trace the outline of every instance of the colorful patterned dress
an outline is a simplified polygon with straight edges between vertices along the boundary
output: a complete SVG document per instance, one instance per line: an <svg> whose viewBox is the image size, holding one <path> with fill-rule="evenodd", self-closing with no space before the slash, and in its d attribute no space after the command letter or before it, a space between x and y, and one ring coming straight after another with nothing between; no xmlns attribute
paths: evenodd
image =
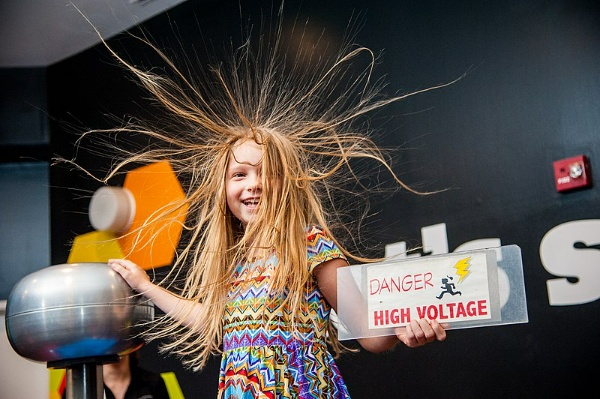
<svg viewBox="0 0 600 399"><path fill-rule="evenodd" d="M246 262L238 265L225 309L223 333L223 349L219 385L219 399L288 398L350 398L348 391L332 356L328 351L325 341L329 319L330 307L312 279L306 295L299 327L301 336L293 336L290 326L277 316L269 322L268 314L274 309L265 309L269 282L278 263L277 257L272 256L267 259L251 263ZM318 228L312 227L307 230L308 256L308 267L311 273L319 264L332 259L344 257L339 248Z"/></svg>

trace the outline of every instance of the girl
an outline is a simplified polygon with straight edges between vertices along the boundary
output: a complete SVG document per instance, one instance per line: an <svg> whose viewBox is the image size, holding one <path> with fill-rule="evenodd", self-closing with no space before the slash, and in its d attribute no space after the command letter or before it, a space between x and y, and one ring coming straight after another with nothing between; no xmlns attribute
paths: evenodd
<svg viewBox="0 0 600 399"><path fill-rule="evenodd" d="M350 397L333 357L344 350L328 317L337 304L336 270L350 263L380 260L363 258L346 249L346 243L361 237L341 234L349 226L339 224L340 216L334 200L338 191L346 198L354 193L347 187L362 187L361 171L373 169L355 168L354 159L373 161L387 171L396 185L414 192L397 177L383 151L371 140L368 128L354 124L361 115L407 96L383 98L369 82L375 59L369 49L349 45L332 55L315 44L307 46L305 34L291 30L291 36L284 47L281 23L272 43L262 36L255 52L249 39L235 48L229 64L215 63L209 74L201 72L201 84L183 74L167 56L154 47L174 73L175 79L140 69L109 50L147 89L162 109L161 129L138 120L110 132L151 138L140 150L120 149L126 155L106 177L106 181L128 165L168 159L187 190L185 205L189 208L185 239L172 268L175 277L186 267L186 277L181 288L153 282L142 268L125 259L112 259L107 263L139 293L145 295L166 314L148 328L147 339L168 339L161 349L182 357L185 366L201 370L210 355L222 353L219 387L219 398L345 398ZM371 352L387 351L400 342L411 348L446 339L446 331L436 320L420 319L396 330L393 336L359 339L361 346ZM349 62L367 54L368 63L363 69ZM292 48L292 43L299 43L297 53L278 54L279 50ZM153 219L170 214L172 209L159 209Z"/></svg>
<svg viewBox="0 0 600 399"><path fill-rule="evenodd" d="M133 289L146 296L176 321L200 333L199 343L207 348L200 353L204 356L221 344L223 350L219 386L219 398L348 398L349 394L327 345L330 308L336 309L337 296L336 269L347 265L346 256L329 233L319 202L306 176L306 172L293 143L279 132L266 129L232 129L232 138L215 164L214 177L222 182L221 192L214 194L226 204L215 223L216 239L226 240L232 261L218 266L221 270L209 263L203 266L219 276L208 283L202 283L202 270L193 271L189 278L201 282L195 289L198 295L197 300L183 298L153 284L141 268L129 261L121 259L111 259L108 264L124 278ZM410 348L446 338L445 331L437 321L421 319L396 330L396 336L367 338L359 340L362 347L373 352L387 351L400 341Z"/></svg>

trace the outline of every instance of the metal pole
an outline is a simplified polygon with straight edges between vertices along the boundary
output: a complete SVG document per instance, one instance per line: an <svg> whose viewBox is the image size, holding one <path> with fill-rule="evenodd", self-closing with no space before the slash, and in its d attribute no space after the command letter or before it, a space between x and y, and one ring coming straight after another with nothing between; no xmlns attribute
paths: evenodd
<svg viewBox="0 0 600 399"><path fill-rule="evenodd" d="M115 363L119 361L119 355L114 355L82 358L61 360L47 363L48 368L59 369L66 369L65 379L66 383L65 389L63 397L66 399L104 399L103 371L102 366L107 363Z"/></svg>
<svg viewBox="0 0 600 399"><path fill-rule="evenodd" d="M66 395L66 399L101 399L104 397L103 386L102 364L94 363L82 363L68 366L66 370L66 386L65 391Z"/></svg>

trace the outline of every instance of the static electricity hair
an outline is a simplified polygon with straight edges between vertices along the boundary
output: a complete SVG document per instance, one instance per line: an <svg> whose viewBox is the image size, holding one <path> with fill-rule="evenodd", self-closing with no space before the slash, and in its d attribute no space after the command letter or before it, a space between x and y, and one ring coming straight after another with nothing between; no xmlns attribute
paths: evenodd
<svg viewBox="0 0 600 399"><path fill-rule="evenodd" d="M145 36L136 37L155 51L167 65L167 73L135 66L107 45L108 50L150 95L163 120L160 127L141 119L131 120L116 129L88 131L84 135L103 133L147 138L148 146L135 150L114 145L123 141L113 138L111 146L117 155L104 182L131 166L168 160L187 191L184 201L157 212L154 218L170 214L175 206L187 210L182 241L170 272L171 281L179 280L180 273L186 277L177 289L177 295L204 305L193 326L179 324L169 315L161 316L151 323L146 333L147 339L162 339L161 350L181 357L184 365L195 370L203 369L209 356L221 352L224 305L236 263L249 256L265 256L274 251L279 261L270 290L277 294L288 291L280 306L290 306L294 311L289 321L294 327L308 282L312 279L307 266L307 226L317 225L335 241L349 261L366 262L373 260L347 250L345 243L356 238L338 237L333 232L344 232L334 200L337 195L351 194L352 188L360 187L365 170L355 168L355 160L373 162L386 171L393 186L416 192L398 177L387 153L374 142L372 132L362 119L365 115L417 92L391 97L382 96L383 83L370 80L378 58L370 49L353 44L348 38L332 53L310 42L305 30L284 32L280 8L274 36L260 35L256 43L251 32L241 45L232 47L229 58L200 68L202 72L191 74L187 64L183 69ZM262 147L262 192L258 214L245 231L226 205L225 175L233 146L245 140L253 140ZM337 356L344 348L331 326L328 338ZM177 312L191 312L183 307ZM166 279L158 283L169 285Z"/></svg>

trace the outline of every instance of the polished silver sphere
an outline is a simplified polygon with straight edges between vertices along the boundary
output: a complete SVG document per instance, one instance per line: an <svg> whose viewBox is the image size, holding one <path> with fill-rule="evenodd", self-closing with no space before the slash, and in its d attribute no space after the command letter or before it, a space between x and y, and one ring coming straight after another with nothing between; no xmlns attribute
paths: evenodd
<svg viewBox="0 0 600 399"><path fill-rule="evenodd" d="M14 286L7 300L5 322L8 339L14 350L21 356L34 361L47 362L62 361L71 359L100 357L126 354L139 348L143 343L139 324L154 319L154 307L152 303L134 293L124 280L105 263L78 263L51 266L27 275Z"/></svg>

